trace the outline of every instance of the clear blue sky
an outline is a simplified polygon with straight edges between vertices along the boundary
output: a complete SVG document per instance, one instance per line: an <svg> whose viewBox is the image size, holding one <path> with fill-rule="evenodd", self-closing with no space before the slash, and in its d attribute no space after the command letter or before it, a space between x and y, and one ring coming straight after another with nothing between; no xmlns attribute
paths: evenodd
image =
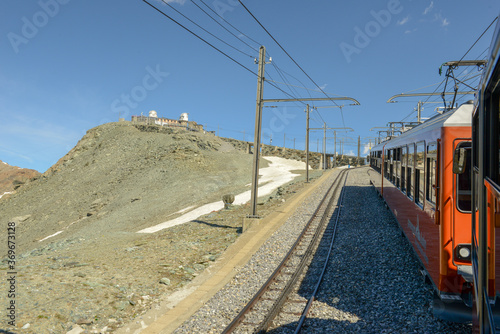
<svg viewBox="0 0 500 334"><path fill-rule="evenodd" d="M253 141L257 77L199 40L140 0L46 0L34 1L5 0L0 3L0 159L10 164L44 171L68 152L89 129L106 122L117 121L120 115L130 121L130 116L156 110L159 116L177 119L181 113L188 112L191 120L206 125L210 131L219 129L219 135ZM416 98L399 99L400 103L386 104L387 99L393 95L414 90L421 92L434 91L437 87L420 88L443 81L437 70L443 62L460 59L500 11L500 1L494 0L467 1L463 0L306 1L289 0L259 1L243 0L247 7L316 83L332 96L348 96L358 100L362 106L345 106L340 114L340 108L320 109L312 114L311 127L321 127L324 120L329 127L351 127L356 131L348 134L354 144L360 135L364 144L378 133L369 130L376 126L386 126L389 121L416 120ZM158 0L149 1L255 73L258 69L254 62L259 45L265 45L273 63L266 65L266 79L314 89L318 89L265 32L236 0L203 0L207 5L257 43L235 31L222 20L217 20L241 38L233 37L188 0L177 0L169 3L189 18L243 53L238 52L204 32ZM280 104L263 110L264 142L283 146L284 136L288 147L305 148L305 106L300 103ZM485 58L494 25L464 59ZM275 84L295 97L324 97L323 93ZM265 83L264 98L287 98L286 94ZM321 131L311 133L311 149L316 150ZM423 116L431 116L438 104L426 104ZM356 152L358 146L346 144L344 152ZM333 140L329 139L326 150L333 153ZM193 1L215 16L200 0ZM333 103L317 102L314 106L327 106ZM469 69L469 76L478 72L474 69Z"/></svg>

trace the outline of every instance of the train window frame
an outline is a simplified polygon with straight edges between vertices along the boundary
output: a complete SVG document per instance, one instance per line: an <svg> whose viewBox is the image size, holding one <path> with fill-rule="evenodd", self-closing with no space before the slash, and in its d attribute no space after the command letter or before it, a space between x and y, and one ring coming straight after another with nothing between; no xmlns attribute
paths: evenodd
<svg viewBox="0 0 500 334"><path fill-rule="evenodd" d="M394 184L395 183L394 174L394 149L390 149L389 152L389 178L390 182Z"/></svg>
<svg viewBox="0 0 500 334"><path fill-rule="evenodd" d="M454 181L454 190L455 206L458 211L462 213L472 213L472 179L473 175L472 170L472 145L471 141L463 138L458 138L454 140L458 141L455 148L461 148L462 146L466 146L467 154L467 160L465 168L465 172L461 174L455 174ZM459 185L468 182L469 189L463 190L459 189ZM464 202L470 203L470 207L466 209L460 204ZM465 196L469 198L468 200L464 200L459 198L459 196ZM466 178L468 174L468 181Z"/></svg>
<svg viewBox="0 0 500 334"><path fill-rule="evenodd" d="M384 152L382 161L383 167L382 165L383 170L383 174L385 178L388 178L388 153L389 155L388 149L385 149Z"/></svg>
<svg viewBox="0 0 500 334"><path fill-rule="evenodd" d="M437 148L438 150L437 142L432 142L427 144L426 165L427 172L426 175L426 185L425 200L434 207L436 206L437 196Z"/></svg>
<svg viewBox="0 0 500 334"><path fill-rule="evenodd" d="M395 161L395 169L394 167L395 173L395 184L398 189L400 189L401 177L400 178L401 174L401 147L397 147L395 150L396 154Z"/></svg>
<svg viewBox="0 0 500 334"><path fill-rule="evenodd" d="M405 145L401 147L401 185L400 189L405 195L406 193L406 174L407 162L408 149L407 145Z"/></svg>
<svg viewBox="0 0 500 334"><path fill-rule="evenodd" d="M425 201L425 184L426 178L425 174L426 152L426 148L425 141L420 141L415 144L415 156L414 163L415 167L414 174L414 200L417 205L423 208ZM420 158L420 154L422 155Z"/></svg>
<svg viewBox="0 0 500 334"><path fill-rule="evenodd" d="M414 193L415 189L414 178L415 180L415 157L416 147L414 142L413 144L411 144L407 145L408 149L408 153L407 155L408 159L407 164L407 181L406 190L407 197L414 201L415 197Z"/></svg>

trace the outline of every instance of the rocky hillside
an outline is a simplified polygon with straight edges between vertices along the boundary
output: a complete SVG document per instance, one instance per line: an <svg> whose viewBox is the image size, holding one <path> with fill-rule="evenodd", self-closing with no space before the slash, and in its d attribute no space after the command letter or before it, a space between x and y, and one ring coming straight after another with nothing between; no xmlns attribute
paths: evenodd
<svg viewBox="0 0 500 334"><path fill-rule="evenodd" d="M35 178L41 174L38 171L30 169L26 169L10 165L0 160L0 197L4 194L6 196L10 193L17 189L24 184L34 178Z"/></svg>
<svg viewBox="0 0 500 334"><path fill-rule="evenodd" d="M135 232L179 216L179 210L192 206L221 200L221 196L228 193L236 194L248 190L251 179L252 156L237 144L211 135L165 127L136 125L126 122L105 124L89 130L73 149L42 175L29 180L12 194L0 200L0 224L5 227L11 222L15 222L16 252L18 327L24 327L23 333L66 333L73 328L84 327L91 333L111 332L148 309L164 294L178 289L200 273L232 243L241 231L241 219L248 211L244 208L215 214L153 234L140 234ZM0 235L0 273L9 271L7 260L7 234ZM263 205L280 205L284 199L281 195ZM1 280L0 291L7 291L7 280ZM0 328L9 328L1 319ZM261 166L267 165L263 159Z"/></svg>
<svg viewBox="0 0 500 334"><path fill-rule="evenodd" d="M164 217L190 205L219 200L219 193L232 191L243 187L250 182L251 157L216 137L183 130L139 125L134 126L129 123L109 123L90 130L71 151L40 177L28 183L8 198L0 201L0 211L4 220L13 220L17 217L27 217L19 227L22 238L22 247L27 250L38 246L41 239L61 231L57 238L62 238L69 232L75 237L80 229L88 236L89 225L95 236L113 232L118 233L133 232L159 221Z"/></svg>

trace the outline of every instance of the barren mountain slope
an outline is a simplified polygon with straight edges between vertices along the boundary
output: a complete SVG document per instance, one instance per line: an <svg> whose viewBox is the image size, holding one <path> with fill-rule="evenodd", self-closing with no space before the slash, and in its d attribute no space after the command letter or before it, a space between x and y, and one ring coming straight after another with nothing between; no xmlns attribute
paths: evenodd
<svg viewBox="0 0 500 334"><path fill-rule="evenodd" d="M249 211L243 206L211 213L193 221L151 234L135 233L142 229L178 217L180 209L221 200L221 195L229 193L237 194L249 189L252 161L252 155L217 137L179 129L134 125L127 122L103 124L90 130L71 151L43 175L26 183L13 194L0 200L0 224L6 229L10 222L15 222L16 286L17 327L24 327L23 333L65 333L80 326L90 333L112 332L127 322L142 315L163 297L181 288L211 265L241 233L241 220ZM259 207L259 213L270 212L301 187L302 182L294 181ZM7 232L0 235L0 274L12 271L7 260ZM6 296L9 289L7 280L0 280L0 292ZM10 328L5 318L0 321L0 328ZM260 167L267 166L264 159Z"/></svg>
<svg viewBox="0 0 500 334"><path fill-rule="evenodd" d="M31 179L40 175L38 171L30 169L21 168L14 166L12 166L0 160L0 197L4 194L9 193L13 191L20 186Z"/></svg>
<svg viewBox="0 0 500 334"><path fill-rule="evenodd" d="M88 238L106 233L134 232L160 221L166 216L191 205L219 200L221 192L230 192L242 187L250 182L251 156L239 151L216 137L178 129L162 128L154 126L133 126L128 123L109 123L90 130L70 152L38 179L26 185L16 194L0 202L3 223L16 217L29 217L18 226L23 250L29 250L40 245L39 240L60 231L64 231L48 241L53 241L67 236L78 237L80 232Z"/></svg>

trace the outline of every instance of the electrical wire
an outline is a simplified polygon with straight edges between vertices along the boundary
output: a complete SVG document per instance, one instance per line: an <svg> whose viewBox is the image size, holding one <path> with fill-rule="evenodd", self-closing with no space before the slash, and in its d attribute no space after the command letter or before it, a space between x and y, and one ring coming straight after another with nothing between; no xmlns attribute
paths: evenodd
<svg viewBox="0 0 500 334"><path fill-rule="evenodd" d="M292 94L296 94L298 96L300 95L295 88L290 85L289 85L285 83L281 83L274 81L274 78L273 81L274 83L285 84L289 89ZM276 68L277 67L273 66L278 74L284 82L288 80L286 79L281 71L276 70ZM273 62L272 65L274 65Z"/></svg>
<svg viewBox="0 0 500 334"><path fill-rule="evenodd" d="M296 97L300 95L298 93L294 88L288 87L287 87L294 98L298 98ZM265 81L277 83L276 82L268 72L266 70L266 75L272 80L269 80L265 79L267 80ZM277 71L278 75L284 80L286 80L286 79L281 72ZM302 105L306 105L305 104L303 101L294 102L295 106L299 106L298 102L302 104Z"/></svg>
<svg viewBox="0 0 500 334"><path fill-rule="evenodd" d="M253 18L262 28L273 40L282 50L295 64L313 83L327 98L330 98L323 90L304 70L295 60L283 47L272 35L263 25L253 14L242 2L243 1L239 0L238 1L243 7ZM341 110L342 121L345 128L344 116L343 118L343 112ZM332 101L336 106L338 106L336 102Z"/></svg>
<svg viewBox="0 0 500 334"><path fill-rule="evenodd" d="M498 18L498 16L494 18L494 19L490 24L484 31L477 39L469 49L460 60L459 62L463 60L465 57L477 43L489 29Z"/></svg>
<svg viewBox="0 0 500 334"><path fill-rule="evenodd" d="M215 22L219 25L229 33L242 42L254 51L258 52L260 51L256 48L250 45L241 39L223 25L219 22L212 16L206 11L202 8L193 0L190 1L198 8Z"/></svg>
<svg viewBox="0 0 500 334"><path fill-rule="evenodd" d="M248 68L242 64L213 45L180 23L150 3L146 0L141 0L169 19L190 33L211 47L240 66L245 69L249 72L256 76L258 76L258 75Z"/></svg>
<svg viewBox="0 0 500 334"><path fill-rule="evenodd" d="M458 62L462 61L478 42L490 28L493 24L498 18L498 16L493 19L493 20L489 25L483 32L476 40L472 45L465 53ZM445 81L446 79L445 77L442 82L436 88L433 92L433 94L438 90ZM435 96L431 95L429 95L425 101L422 103L428 103L430 99ZM402 119L402 121L406 120L409 117L414 113L414 109L412 112ZM477 58L479 58L484 54L486 53L489 48L488 48L482 52ZM461 78L466 69L464 69L457 77L457 78ZM460 97L455 101L457 102L465 98L465 94L464 95ZM465 81L476 77L480 75L479 73L471 78L464 80ZM407 93L417 90L422 89L420 88L416 89L408 92ZM430 87L434 85L436 84L434 84L429 86L423 87L422 88ZM469 73L468 73L463 76L465 76L469 75ZM469 86L475 86L473 85L468 86L471 88L473 88Z"/></svg>
<svg viewBox="0 0 500 334"><path fill-rule="evenodd" d="M320 92L319 90L315 89L308 88L301 86L291 84L287 83L274 81L268 80L267 81L275 82L273 83L285 85L292 87L303 89L308 91L319 92ZM332 94L330 95L334 95L336 94Z"/></svg>
<svg viewBox="0 0 500 334"><path fill-rule="evenodd" d="M163 4L164 3L180 15L195 25L221 42L232 48L237 51L251 58L253 58L255 57L251 55L242 51L226 42L218 37L211 33L207 30L192 20L187 17L179 11L176 9L165 0L162 0Z"/></svg>
<svg viewBox="0 0 500 334"><path fill-rule="evenodd" d="M244 36L258 45L262 45L262 43L260 43L250 37L239 30L226 20L218 13L216 12L202 0L198 0L202 3L208 8L215 14L230 26Z"/></svg>

